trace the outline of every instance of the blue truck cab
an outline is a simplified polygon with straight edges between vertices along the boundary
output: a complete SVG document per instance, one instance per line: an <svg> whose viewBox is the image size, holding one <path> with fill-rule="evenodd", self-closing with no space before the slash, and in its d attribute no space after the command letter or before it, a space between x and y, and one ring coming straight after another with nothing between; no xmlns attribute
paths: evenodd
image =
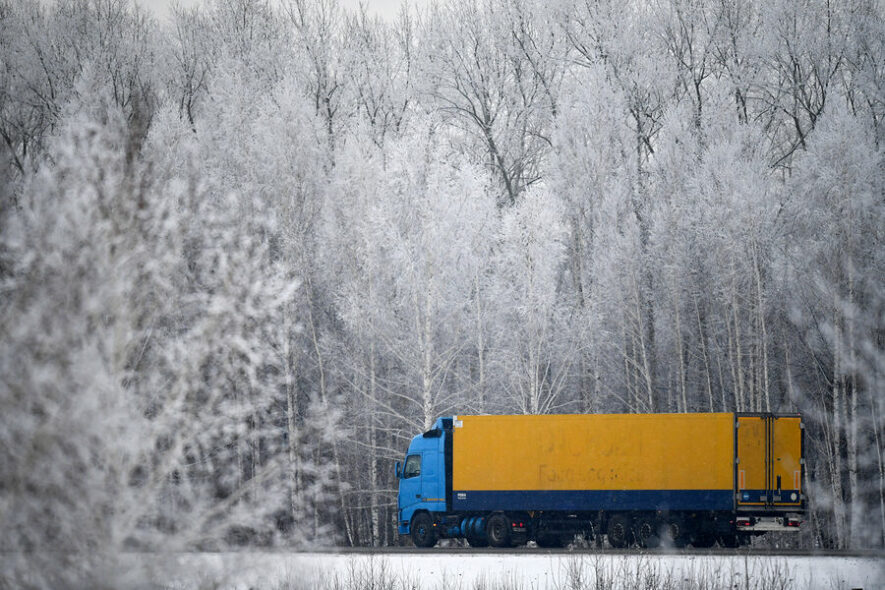
<svg viewBox="0 0 885 590"><path fill-rule="evenodd" d="M404 463L396 462L396 474L399 481L398 504L398 532L403 535L409 535L414 515L421 512L434 513L444 513L447 508L446 496L447 482L446 455L445 450L446 444L451 445L451 418L439 418L432 429L413 438L410 444Z"/></svg>

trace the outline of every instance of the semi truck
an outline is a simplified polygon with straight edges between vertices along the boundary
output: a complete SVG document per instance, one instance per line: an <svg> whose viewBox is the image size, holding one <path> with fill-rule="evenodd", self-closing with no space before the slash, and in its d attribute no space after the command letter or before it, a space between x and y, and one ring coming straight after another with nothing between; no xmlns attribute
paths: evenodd
<svg viewBox="0 0 885 590"><path fill-rule="evenodd" d="M804 489L804 427L799 414L701 413L666 414L490 415L440 417L431 430L413 437L404 461L395 464L398 481L398 531L419 547L432 547L441 539L464 539L471 547L511 547L532 541L541 547L558 547L580 538L601 545L605 538L612 547L654 547L660 544L735 547L769 531L798 531L806 508Z"/></svg>

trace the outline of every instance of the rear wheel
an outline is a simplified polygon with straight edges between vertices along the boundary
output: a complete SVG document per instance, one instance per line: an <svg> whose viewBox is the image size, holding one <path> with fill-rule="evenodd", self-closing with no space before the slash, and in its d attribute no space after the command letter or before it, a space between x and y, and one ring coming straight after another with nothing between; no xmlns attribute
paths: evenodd
<svg viewBox="0 0 885 590"><path fill-rule="evenodd" d="M613 548L626 548L633 542L630 524L630 519L626 515L618 514L611 517L608 522L607 531L606 530L609 543Z"/></svg>
<svg viewBox="0 0 885 590"><path fill-rule="evenodd" d="M510 521L502 514L494 514L488 520L486 530L486 534L489 544L493 547L503 548L511 546L510 529Z"/></svg>
<svg viewBox="0 0 885 590"><path fill-rule="evenodd" d="M635 532L636 540L640 547L645 548L655 548L659 546L660 542L658 535L656 518L650 517L643 517L636 521Z"/></svg>
<svg viewBox="0 0 885 590"><path fill-rule="evenodd" d="M432 547L436 544L437 540L436 532L433 527L433 521L429 514L425 512L421 512L414 517L411 526L411 536L413 543L416 547L428 548Z"/></svg>
<svg viewBox="0 0 885 590"><path fill-rule="evenodd" d="M670 517L662 528L662 539L666 539L666 543L672 543L673 547L681 548L686 546L688 540L684 523L680 517Z"/></svg>

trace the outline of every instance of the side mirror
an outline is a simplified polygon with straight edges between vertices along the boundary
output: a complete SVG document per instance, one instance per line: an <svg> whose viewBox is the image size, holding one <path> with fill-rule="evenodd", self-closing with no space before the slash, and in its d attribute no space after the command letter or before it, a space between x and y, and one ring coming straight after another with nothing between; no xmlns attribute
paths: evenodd
<svg viewBox="0 0 885 590"><path fill-rule="evenodd" d="M401 464L398 460L395 464L395 468L396 476L399 479L403 478L402 477L402 466Z"/></svg>

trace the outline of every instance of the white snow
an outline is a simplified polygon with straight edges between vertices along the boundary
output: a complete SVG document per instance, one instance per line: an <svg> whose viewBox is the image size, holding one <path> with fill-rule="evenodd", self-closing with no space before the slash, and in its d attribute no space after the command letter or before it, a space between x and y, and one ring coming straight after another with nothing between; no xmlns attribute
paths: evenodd
<svg viewBox="0 0 885 590"><path fill-rule="evenodd" d="M582 588L630 588L658 581L652 588L725 588L878 589L885 588L885 557L868 557L703 555L607 554L576 553L563 555L522 553L482 554L429 552L420 554L220 553L213 554L151 555L126 555L124 566L134 585L147 573L156 585L183 590L196 587L296 589L307 588L459 588L465 590L476 588L551 589L575 587L575 580L583 580Z"/></svg>

